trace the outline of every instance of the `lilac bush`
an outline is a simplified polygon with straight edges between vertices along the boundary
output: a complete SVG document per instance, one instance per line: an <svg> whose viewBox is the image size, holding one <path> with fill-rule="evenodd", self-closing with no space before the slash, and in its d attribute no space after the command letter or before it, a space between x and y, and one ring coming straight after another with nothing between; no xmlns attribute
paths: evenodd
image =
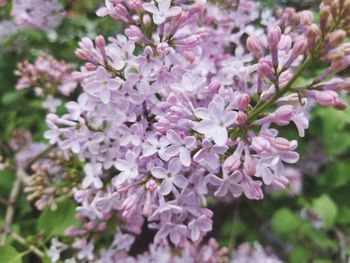
<svg viewBox="0 0 350 263"><path fill-rule="evenodd" d="M21 76L16 89L34 88L36 95L46 97L43 107L48 111L46 119L48 129L44 135L54 149L50 154L31 165L33 175L26 179L28 199L35 200L35 206L39 211L48 206L55 210L60 200L73 198L77 205L76 216L80 223L65 230L65 237L53 237L47 254L53 262L226 262L228 250L220 247L214 239L209 239L207 234L213 230L213 213L209 204L224 200L229 202L241 198L261 201L271 190L288 188L291 195L301 193L302 175L293 165L299 160L298 141L288 139L279 133L283 127L292 123L301 139L309 126L309 108L315 104L343 111L347 105L342 95L350 90L350 81L339 74L350 66L350 46L345 40L349 32L350 1L322 1L317 24L311 11L297 11L292 8L279 9L276 16L265 19L260 17L261 5L252 1L158 0L152 1L130 0L107 0L95 13L102 19L111 19L124 25L124 33L111 37L99 35L94 39L83 37L74 55L85 64L77 71L72 73L72 67L47 55L40 56L33 64L26 61L19 64L16 74ZM62 12L58 1L13 1L12 14L16 24L47 30L58 26ZM270 255L257 243L253 249L243 243L236 252L230 262L281 262L276 256ZM155 234L148 251L135 256L131 249L145 228L152 230ZM80 83L81 91L78 98L65 104L66 114L55 113L61 103L56 94L67 96L75 90L76 83ZM306 69L316 63L322 63L326 68L306 83L299 84ZM17 154L20 163L27 163L32 152L31 146ZM75 166L74 173L66 172L65 167Z"/></svg>

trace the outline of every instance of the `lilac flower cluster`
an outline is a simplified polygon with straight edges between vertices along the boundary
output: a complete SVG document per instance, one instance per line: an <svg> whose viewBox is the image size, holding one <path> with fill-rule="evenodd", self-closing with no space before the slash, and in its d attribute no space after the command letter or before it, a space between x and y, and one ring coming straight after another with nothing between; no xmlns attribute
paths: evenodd
<svg viewBox="0 0 350 263"><path fill-rule="evenodd" d="M250 244L246 243L241 244L233 253L233 257L230 261L230 263L249 263L253 262L266 263L282 263L282 261L272 253L268 253L267 250L262 247L259 243L255 242L252 247Z"/></svg>
<svg viewBox="0 0 350 263"><path fill-rule="evenodd" d="M92 262L101 263L111 263L115 262L136 263L163 262L180 263L184 262L193 263L197 262L210 263L218 263L227 262L227 249L223 248L220 249L217 243L213 238L201 246L187 243L183 249L174 253L171 250L169 246L157 245L151 245L147 251L135 257L129 256L128 253L134 240L134 237L128 234L122 234L118 228L112 245L108 250L103 251L100 259ZM79 239L73 245L76 249L80 250L77 256L77 260L85 258L92 260L94 258L93 251L93 247L91 243L87 244L85 240ZM48 254L52 260L52 262L57 262L60 258L61 253L68 249L68 246L55 238L52 239L50 248ZM77 262L74 257L65 260L64 263L73 263Z"/></svg>
<svg viewBox="0 0 350 263"><path fill-rule="evenodd" d="M61 4L58 0L13 0L11 14L13 17L15 24L21 28L29 28L45 30L55 29L61 22L63 17L63 12ZM4 0L3 4L7 3Z"/></svg>
<svg viewBox="0 0 350 263"><path fill-rule="evenodd" d="M78 100L66 103L67 113L60 117L54 114L47 115L47 123L50 129L44 134L51 144L56 144L65 154L74 153L85 163L81 185L75 189L74 198L79 205L77 215L83 227L67 229L67 235L73 237L72 249L78 250L77 259L95 262L112 262L123 251L128 251L136 234L140 234L144 224L156 231L154 242L155 248L163 246L187 247L191 243L199 243L212 228L213 212L206 207L207 196L231 198L245 197L258 200L263 198L263 185L285 187L289 180L284 174L285 164L293 164L300 158L296 151L297 141L280 137L277 127L294 123L300 136L304 136L309 123L305 113L308 101L316 101L322 105L342 109L347 105L339 96L340 91L349 89L349 81L330 77L335 73L344 70L350 63L349 45L343 43L347 33L338 27L346 15L339 6L338 12L328 12L327 1L321 5L321 25L313 24L312 12L286 9L274 20L268 21L268 27L255 28L252 23L258 16L258 6L250 1L223 1L221 7L201 0L191 1L178 0L139 1L106 0L106 6L97 11L97 15L110 17L128 24L124 34L107 39L99 35L94 41L86 37L80 41L76 56L87 63L74 76L84 89ZM308 66L319 57L331 65L308 85L297 87L296 81ZM105 231L107 224L115 220L115 215L124 222L106 251L94 243L94 236Z"/></svg>
<svg viewBox="0 0 350 263"><path fill-rule="evenodd" d="M29 88L33 88L36 95L41 97L45 97L46 99L43 104L44 108L46 108L51 112L55 112L57 107L61 104L61 100L55 98L58 93L64 96L69 96L75 89L78 83L72 79L71 75L73 71L72 66L63 61L59 61L48 55L45 54L38 57L33 64L26 61L19 63L15 74L21 77L16 85L16 89L20 90Z"/></svg>

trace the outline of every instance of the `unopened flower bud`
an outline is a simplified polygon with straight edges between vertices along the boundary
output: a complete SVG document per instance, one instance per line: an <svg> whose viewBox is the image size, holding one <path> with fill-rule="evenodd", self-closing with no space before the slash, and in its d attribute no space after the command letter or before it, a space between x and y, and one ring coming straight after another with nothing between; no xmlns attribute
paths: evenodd
<svg viewBox="0 0 350 263"><path fill-rule="evenodd" d="M306 31L306 36L308 43L308 45L309 49L313 49L321 34L321 32L317 25L315 24L313 24L309 26Z"/></svg>
<svg viewBox="0 0 350 263"><path fill-rule="evenodd" d="M340 29L337 30L331 33L328 37L328 44L330 49L334 48L339 45L343 43L345 39L346 35L346 32L344 30Z"/></svg>
<svg viewBox="0 0 350 263"><path fill-rule="evenodd" d="M265 152L269 150L271 146L270 142L268 140L261 136L257 136L252 139L252 143L251 146L253 150L257 153L260 153Z"/></svg>
<svg viewBox="0 0 350 263"><path fill-rule="evenodd" d="M331 12L333 19L337 18L339 10L339 1L337 0L333 0L330 7Z"/></svg>
<svg viewBox="0 0 350 263"><path fill-rule="evenodd" d="M228 172L232 172L236 170L240 167L241 163L241 161L239 157L235 154L233 154L230 156L224 161L223 166Z"/></svg>
<svg viewBox="0 0 350 263"><path fill-rule="evenodd" d="M335 73L345 70L350 64L350 56L346 56L340 59L336 59L332 61L330 69Z"/></svg>
<svg viewBox="0 0 350 263"><path fill-rule="evenodd" d="M139 27L132 25L130 27L125 30L125 34L128 36L131 41L140 41L144 39L145 38L143 33L142 32Z"/></svg>
<svg viewBox="0 0 350 263"><path fill-rule="evenodd" d="M239 111L237 115L236 122L239 126L241 126L245 124L246 124L247 118L247 114L245 112Z"/></svg>
<svg viewBox="0 0 350 263"><path fill-rule="evenodd" d="M273 69L271 63L265 59L260 59L258 66L257 72L260 78L264 78L265 77L269 79L270 81L274 81Z"/></svg>
<svg viewBox="0 0 350 263"><path fill-rule="evenodd" d="M345 78L341 84L341 89L348 91L350 91L350 78Z"/></svg>
<svg viewBox="0 0 350 263"><path fill-rule="evenodd" d="M242 111L246 110L250 102L250 95L247 93L242 94L239 98L238 103L239 110L243 110Z"/></svg>
<svg viewBox="0 0 350 263"><path fill-rule="evenodd" d="M86 51L82 49L77 49L74 53L76 57L82 60L88 60L90 58L90 54Z"/></svg>
<svg viewBox="0 0 350 263"><path fill-rule="evenodd" d="M128 14L129 14L127 9L123 4L117 3L116 5L115 3L114 10L114 14L118 17L124 18L128 16Z"/></svg>
<svg viewBox="0 0 350 263"><path fill-rule="evenodd" d="M257 37L251 36L249 37L248 38L246 44L246 49L247 47L248 51L252 53L255 57L260 58L262 56L263 48L263 47L260 40Z"/></svg>
<svg viewBox="0 0 350 263"><path fill-rule="evenodd" d="M252 158L251 157L248 147L245 150L244 166L244 170L247 174L249 176L254 176L256 172L256 167Z"/></svg>
<svg viewBox="0 0 350 263"><path fill-rule="evenodd" d="M290 143L287 139L280 137L278 137L274 139L272 143L275 148L279 150L289 150L290 148Z"/></svg>
<svg viewBox="0 0 350 263"><path fill-rule="evenodd" d="M307 47L308 44L306 39L303 38L299 40L294 44L292 52L292 56L295 58L296 58L300 55L301 55L306 51Z"/></svg>
<svg viewBox="0 0 350 263"><path fill-rule="evenodd" d="M340 110L345 110L347 107L347 102L339 98L337 102L334 106L335 109Z"/></svg>
<svg viewBox="0 0 350 263"><path fill-rule="evenodd" d="M106 45L106 43L104 37L102 35L98 35L100 36L97 36L95 40L96 46L98 49L103 50L105 49Z"/></svg>
<svg viewBox="0 0 350 263"><path fill-rule="evenodd" d="M79 43L79 46L83 49L93 49L94 47L93 41L89 38L88 37L84 37L84 39L83 37Z"/></svg>
<svg viewBox="0 0 350 263"><path fill-rule="evenodd" d="M277 47L281 38L281 30L279 26L273 26L268 29L268 37L267 35L269 45L273 47Z"/></svg>
<svg viewBox="0 0 350 263"><path fill-rule="evenodd" d="M334 91L330 90L317 91L319 90L310 90L306 92L307 96L311 97L317 100L318 103L324 106L331 107L335 106L339 100L338 94Z"/></svg>
<svg viewBox="0 0 350 263"><path fill-rule="evenodd" d="M330 17L331 14L330 7L326 5L322 4L320 6L319 16L320 18L320 27L322 31L326 31L326 30L328 27L328 21Z"/></svg>
<svg viewBox="0 0 350 263"><path fill-rule="evenodd" d="M312 24L313 19L313 15L311 11L307 10L305 10L298 13L298 14L300 21L301 24L304 25L308 25Z"/></svg>
<svg viewBox="0 0 350 263"><path fill-rule="evenodd" d="M291 48L292 42L292 40L290 36L286 35L282 35L281 39L279 43L278 48L280 50L287 51Z"/></svg>
<svg viewBox="0 0 350 263"><path fill-rule="evenodd" d="M287 125L292 117L295 115L295 111L292 105L283 105L277 109L273 115L273 122L279 125Z"/></svg>

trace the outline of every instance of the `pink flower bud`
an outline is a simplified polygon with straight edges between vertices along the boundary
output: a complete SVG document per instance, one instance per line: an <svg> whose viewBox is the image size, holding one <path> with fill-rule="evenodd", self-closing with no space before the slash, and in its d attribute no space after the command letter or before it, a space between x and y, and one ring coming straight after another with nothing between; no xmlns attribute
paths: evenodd
<svg viewBox="0 0 350 263"><path fill-rule="evenodd" d="M162 55L166 55L170 52L170 48L168 43L166 42L161 42L163 43L159 43L157 46L157 52Z"/></svg>
<svg viewBox="0 0 350 263"><path fill-rule="evenodd" d="M258 137L254 137L252 140L251 148L257 153L261 153L265 152L269 150L271 146L270 142L268 140L261 136L256 136Z"/></svg>
<svg viewBox="0 0 350 263"><path fill-rule="evenodd" d="M250 95L246 93L245 93L241 95L239 99L238 104L239 110L246 110L250 102Z"/></svg>
<svg viewBox="0 0 350 263"><path fill-rule="evenodd" d="M350 78L346 78L342 81L341 85L341 89L348 91L350 91Z"/></svg>
<svg viewBox="0 0 350 263"><path fill-rule="evenodd" d="M220 88L221 86L220 82L216 80L212 80L208 86L208 94L213 96Z"/></svg>
<svg viewBox="0 0 350 263"><path fill-rule="evenodd" d="M248 147L246 147L245 150L244 167L244 171L248 174L246 175L251 176L255 175L256 171L256 167L252 158L251 157L250 152Z"/></svg>
<svg viewBox="0 0 350 263"><path fill-rule="evenodd" d="M251 36L247 38L246 46L249 52L251 52L255 57L260 58L262 56L263 48L263 47L260 40L256 37Z"/></svg>
<svg viewBox="0 0 350 263"><path fill-rule="evenodd" d="M104 50L106 46L106 43L104 37L102 35L98 35L100 36L97 36L95 40L96 46L98 48L101 50Z"/></svg>
<svg viewBox="0 0 350 263"><path fill-rule="evenodd" d="M86 70L90 71L94 71L99 67L97 65L90 63L86 63L84 67L86 68Z"/></svg>
<svg viewBox="0 0 350 263"><path fill-rule="evenodd" d="M74 53L76 57L82 60L89 60L90 56L90 54L86 51L82 49L77 49Z"/></svg>
<svg viewBox="0 0 350 263"><path fill-rule="evenodd" d="M130 27L125 30L125 34L128 36L131 41L139 41L145 38L143 33L142 32L139 27L132 25Z"/></svg>
<svg viewBox="0 0 350 263"><path fill-rule="evenodd" d="M128 14L129 14L127 9L123 4L117 3L116 5L115 3L114 10L114 14L118 17L124 18L128 16Z"/></svg>
<svg viewBox="0 0 350 263"><path fill-rule="evenodd" d="M307 46L308 44L306 39L303 38L299 40L294 44L292 52L292 57L296 58L300 55L301 55L306 52Z"/></svg>
<svg viewBox="0 0 350 263"><path fill-rule="evenodd" d="M350 64L350 55L343 57L340 59L336 59L332 61L330 69L331 69L333 73L336 73L345 70Z"/></svg>
<svg viewBox="0 0 350 263"><path fill-rule="evenodd" d="M336 47L342 43L344 42L346 36L346 32L343 30L339 29L333 32L328 36L327 43L330 46L327 48L331 49Z"/></svg>
<svg viewBox="0 0 350 263"><path fill-rule="evenodd" d="M239 111L237 115L236 123L240 126L242 126L242 125L246 124L247 118L247 114L245 112Z"/></svg>
<svg viewBox="0 0 350 263"><path fill-rule="evenodd" d="M279 50L282 50L287 51L291 48L292 42L292 38L290 36L286 35L282 35L281 39L278 45Z"/></svg>
<svg viewBox="0 0 350 263"><path fill-rule="evenodd" d="M84 225L84 228L88 230L89 231L93 230L96 226L97 225L95 221L91 221L87 223Z"/></svg>
<svg viewBox="0 0 350 263"><path fill-rule="evenodd" d="M317 25L315 24L313 24L309 26L306 31L306 36L308 43L308 48L311 49L315 48L315 45L319 38L321 34L321 32Z"/></svg>
<svg viewBox="0 0 350 263"><path fill-rule="evenodd" d="M278 137L274 139L272 143L275 148L279 150L283 150L285 151L290 149L290 145L291 145L289 141L287 139L280 137Z"/></svg>
<svg viewBox="0 0 350 263"><path fill-rule="evenodd" d="M311 11L307 10L304 10L298 13L298 14L300 21L301 24L304 25L308 25L312 24L313 20L313 15Z"/></svg>
<svg viewBox="0 0 350 263"><path fill-rule="evenodd" d="M316 94L316 99L318 102L320 104L324 106L331 106L331 107L336 105L338 101L339 98L337 93L335 91L327 90L325 91L317 91Z"/></svg>
<svg viewBox="0 0 350 263"><path fill-rule="evenodd" d="M291 118L295 115L295 111L292 105L285 105L278 108L273 115L273 122L279 125L281 125L283 126L288 124Z"/></svg>
<svg viewBox="0 0 350 263"><path fill-rule="evenodd" d="M331 15L330 7L323 4L321 4L320 7L319 15L320 19L320 27L322 31L325 31L328 27L328 21Z"/></svg>
<svg viewBox="0 0 350 263"><path fill-rule="evenodd" d="M93 41L89 38L88 37L85 37L79 42L79 46L83 49L93 49L94 47Z"/></svg>
<svg viewBox="0 0 350 263"><path fill-rule="evenodd" d="M259 62L257 72L260 78L264 78L265 77L269 79L270 81L274 81L273 70L272 66L270 62L271 61L269 61L265 59L260 59Z"/></svg>
<svg viewBox="0 0 350 263"><path fill-rule="evenodd" d="M241 161L239 157L235 154L233 154L230 156L224 161L223 166L228 172L232 172L236 170L240 167L241 163Z"/></svg>
<svg viewBox="0 0 350 263"><path fill-rule="evenodd" d="M334 106L335 109L340 110L345 110L347 107L347 102L340 98L339 98L337 102Z"/></svg>
<svg viewBox="0 0 350 263"><path fill-rule="evenodd" d="M277 47L281 39L281 30L279 26L273 26L268 29L268 44L272 47Z"/></svg>

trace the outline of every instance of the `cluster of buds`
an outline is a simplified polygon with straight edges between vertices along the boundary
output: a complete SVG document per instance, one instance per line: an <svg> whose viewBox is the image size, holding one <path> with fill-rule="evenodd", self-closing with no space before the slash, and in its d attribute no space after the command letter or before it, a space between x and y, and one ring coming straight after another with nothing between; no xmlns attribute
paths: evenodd
<svg viewBox="0 0 350 263"><path fill-rule="evenodd" d="M31 202L35 201L35 207L40 211L48 206L53 210L57 210L57 202L71 198L73 193L72 189L79 184L79 172L65 172L65 167L70 167L71 160L66 160L60 151L53 150L45 157L32 164L30 168L31 172L30 175L26 179L26 184L24 191L28 194L27 199Z"/></svg>
<svg viewBox="0 0 350 263"><path fill-rule="evenodd" d="M56 98L58 94L62 96L68 96L75 90L77 83L72 79L71 74L73 70L72 66L63 61L59 61L48 55L44 53L44 55L39 56L33 64L27 61L24 61L18 64L15 74L20 77L16 87L19 90L30 88L33 88L36 95L46 99L43 104L43 107L48 109L51 112L55 112L57 107L61 104L61 100Z"/></svg>
<svg viewBox="0 0 350 263"><path fill-rule="evenodd" d="M32 136L30 132L28 131L24 131L19 129L15 129L12 131L11 138L8 143L11 150L16 151L17 151L25 147L30 143L32 142Z"/></svg>

